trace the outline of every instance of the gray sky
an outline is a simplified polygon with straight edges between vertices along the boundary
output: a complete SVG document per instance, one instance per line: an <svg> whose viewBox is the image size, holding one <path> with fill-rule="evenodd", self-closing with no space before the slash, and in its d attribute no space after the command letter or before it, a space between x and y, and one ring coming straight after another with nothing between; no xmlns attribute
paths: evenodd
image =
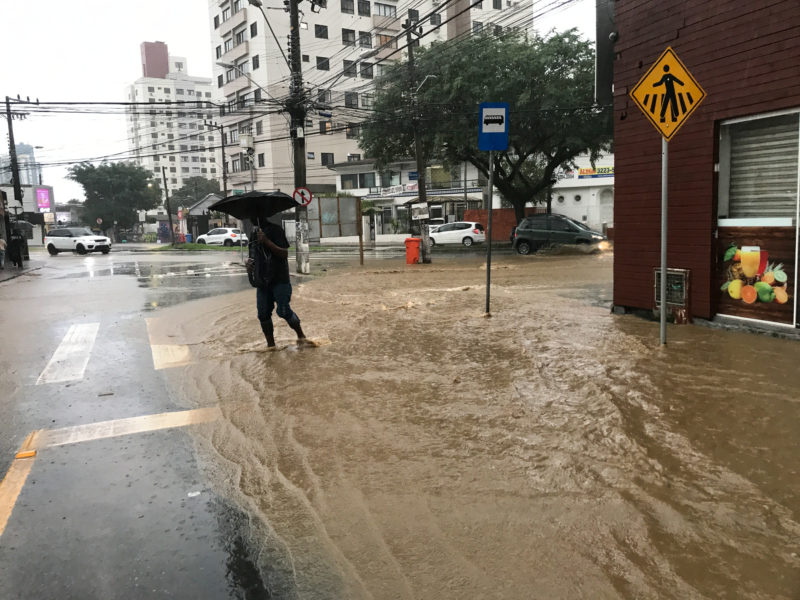
<svg viewBox="0 0 800 600"><path fill-rule="evenodd" d="M124 87L142 76L139 44L144 41L164 41L172 54L187 57L190 75L212 77L212 60L207 0L137 0L133 2L115 2L107 0L41 0L31 1L3 2L3 31L0 37L0 79L2 96L38 98L42 101L125 101ZM36 151L37 161L44 163L93 157L127 151L127 133L123 115L33 115L25 121L14 120L15 142L44 147ZM594 39L594 0L576 0L574 6L556 11L536 24L540 31L577 26L588 37ZM68 167L52 167L44 169L44 183L55 187L54 194L59 204L74 198L84 199L80 185L64 179ZM551 4L552 0L534 0L534 6ZM266 4L282 6L281 0L267 0Z"/></svg>

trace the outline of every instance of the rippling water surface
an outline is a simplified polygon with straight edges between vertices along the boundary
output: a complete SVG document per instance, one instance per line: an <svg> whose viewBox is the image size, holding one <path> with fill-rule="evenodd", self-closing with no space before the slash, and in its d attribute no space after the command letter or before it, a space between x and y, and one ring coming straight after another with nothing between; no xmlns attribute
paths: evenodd
<svg viewBox="0 0 800 600"><path fill-rule="evenodd" d="M480 260L436 260L423 268L385 261L364 267L341 267L296 286L293 304L308 335L322 343L318 348L297 348L285 323L275 321L280 351L267 353L255 316L254 291L195 302L161 312L164 331L177 342L190 344L193 362L169 375L187 405L221 404L225 419L199 434L198 444L213 477L252 517L251 546L257 550L259 566L275 598L537 598L800 598L800 383L798 342L695 326L671 327L667 349L658 346L658 324L609 313L612 256L501 257L493 270L492 319L483 316L485 271Z"/></svg>

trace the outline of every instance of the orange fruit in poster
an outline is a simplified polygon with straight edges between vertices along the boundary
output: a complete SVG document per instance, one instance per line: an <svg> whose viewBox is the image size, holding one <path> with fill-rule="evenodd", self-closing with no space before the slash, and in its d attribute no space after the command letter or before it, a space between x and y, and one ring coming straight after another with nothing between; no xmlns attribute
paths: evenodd
<svg viewBox="0 0 800 600"><path fill-rule="evenodd" d="M775 302L782 304L787 303L788 299L788 293L783 287L777 287L773 289L775 296Z"/></svg>
<svg viewBox="0 0 800 600"><path fill-rule="evenodd" d="M741 253L740 249L737 248L732 261L739 262L741 261Z"/></svg>
<svg viewBox="0 0 800 600"><path fill-rule="evenodd" d="M758 297L755 287L748 285L742 287L741 292L741 297L744 302L748 304L754 304Z"/></svg>
<svg viewBox="0 0 800 600"><path fill-rule="evenodd" d="M772 285L775 281L775 277L773 271L769 271L764 273L761 277L761 281L768 284Z"/></svg>

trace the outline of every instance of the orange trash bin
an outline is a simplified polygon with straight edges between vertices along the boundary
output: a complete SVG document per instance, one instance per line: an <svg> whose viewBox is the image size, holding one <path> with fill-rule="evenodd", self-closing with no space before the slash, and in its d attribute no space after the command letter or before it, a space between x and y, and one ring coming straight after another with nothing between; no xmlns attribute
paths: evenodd
<svg viewBox="0 0 800 600"><path fill-rule="evenodd" d="M419 262L420 250L420 246L421 240L418 238L405 238L406 254L406 264L415 264Z"/></svg>

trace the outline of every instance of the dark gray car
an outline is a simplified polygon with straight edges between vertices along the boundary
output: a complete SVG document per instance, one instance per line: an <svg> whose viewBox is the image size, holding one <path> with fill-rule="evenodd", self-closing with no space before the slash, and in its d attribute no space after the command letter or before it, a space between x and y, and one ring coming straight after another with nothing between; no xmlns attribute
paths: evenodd
<svg viewBox="0 0 800 600"><path fill-rule="evenodd" d="M514 233L513 247L521 254L529 254L536 251L541 247L564 244L596 244L608 239L604 234L594 231L579 222L562 215L554 214L542 214L527 217L520 222Z"/></svg>

